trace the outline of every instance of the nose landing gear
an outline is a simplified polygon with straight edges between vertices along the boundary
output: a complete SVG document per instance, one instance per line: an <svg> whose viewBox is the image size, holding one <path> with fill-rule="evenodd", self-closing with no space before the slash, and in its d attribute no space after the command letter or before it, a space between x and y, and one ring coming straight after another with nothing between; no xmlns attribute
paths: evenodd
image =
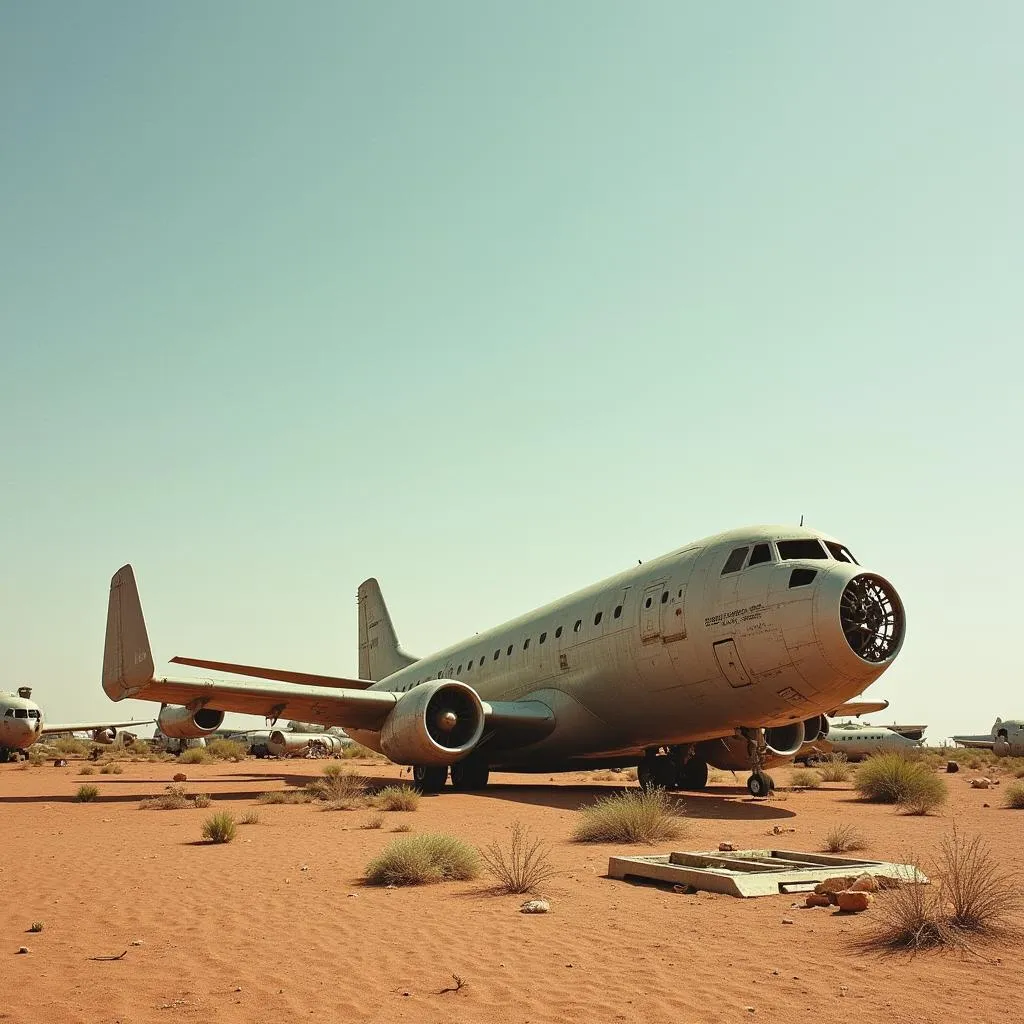
<svg viewBox="0 0 1024 1024"><path fill-rule="evenodd" d="M763 755L765 751L764 736L763 730L757 729L739 729L740 734L746 738L748 754L753 771L747 782L748 792L756 799L763 799L769 796L775 787L774 780L763 770Z"/></svg>

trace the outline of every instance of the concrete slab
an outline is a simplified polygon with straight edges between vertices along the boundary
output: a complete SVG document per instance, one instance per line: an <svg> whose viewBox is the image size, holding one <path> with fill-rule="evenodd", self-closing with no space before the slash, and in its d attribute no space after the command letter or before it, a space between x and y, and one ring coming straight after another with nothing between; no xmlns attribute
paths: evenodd
<svg viewBox="0 0 1024 1024"><path fill-rule="evenodd" d="M868 874L910 882L926 883L928 879L912 865L868 860L810 852L763 849L757 850L690 852L674 852L670 854L610 857L608 875L616 879L639 878L743 897L811 892L818 883L830 877Z"/></svg>

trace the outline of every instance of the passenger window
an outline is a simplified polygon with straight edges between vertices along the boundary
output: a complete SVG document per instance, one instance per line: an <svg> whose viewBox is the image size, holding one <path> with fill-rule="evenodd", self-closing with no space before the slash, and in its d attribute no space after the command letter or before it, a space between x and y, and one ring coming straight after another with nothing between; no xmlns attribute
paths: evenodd
<svg viewBox="0 0 1024 1024"><path fill-rule="evenodd" d="M595 617L594 622L595 626L599 625L602 619L603 612L598 612Z"/></svg>
<svg viewBox="0 0 1024 1024"><path fill-rule="evenodd" d="M648 597L645 602L645 608L650 608L650 607L652 603L652 598Z"/></svg>
<svg viewBox="0 0 1024 1024"><path fill-rule="evenodd" d="M779 541L777 545L780 557L784 560L801 559L818 559L825 560L828 556L819 541L815 539L802 539L798 540Z"/></svg>
<svg viewBox="0 0 1024 1024"><path fill-rule="evenodd" d="M494 651L493 660L497 660L499 658L500 654L500 649L498 649Z"/></svg>
<svg viewBox="0 0 1024 1024"><path fill-rule="evenodd" d="M582 620L578 619L575 623L573 629L574 633L578 633L580 631Z"/></svg>
<svg viewBox="0 0 1024 1024"><path fill-rule="evenodd" d="M462 673L462 666L461 663L458 667L457 671L457 675L461 675Z"/></svg>
<svg viewBox="0 0 1024 1024"><path fill-rule="evenodd" d="M473 666L473 662L471 661L467 663L467 667L466 669L467 673L471 671Z"/></svg>
<svg viewBox="0 0 1024 1024"><path fill-rule="evenodd" d="M558 626L555 632L555 637L556 639L561 637L563 630L563 626Z"/></svg>
<svg viewBox="0 0 1024 1024"><path fill-rule="evenodd" d="M771 554L770 547L767 543L755 545L750 557L749 566L769 562L771 561Z"/></svg>
<svg viewBox="0 0 1024 1024"><path fill-rule="evenodd" d="M743 565L749 547L741 547L733 550L724 566L721 574L723 575L738 571Z"/></svg>
<svg viewBox="0 0 1024 1024"><path fill-rule="evenodd" d="M547 635L547 633L546 632L542 632L539 637L539 643L541 644L545 643Z"/></svg>
<svg viewBox="0 0 1024 1024"><path fill-rule="evenodd" d="M661 597L661 603L663 604L667 603L669 596L669 591L664 591Z"/></svg>
<svg viewBox="0 0 1024 1024"><path fill-rule="evenodd" d="M524 651L528 649L530 644L530 638L526 638L526 639L523 646Z"/></svg>
<svg viewBox="0 0 1024 1024"><path fill-rule="evenodd" d="M615 607L613 614L614 618L617 619L621 616L622 610L622 604Z"/></svg>
<svg viewBox="0 0 1024 1024"><path fill-rule="evenodd" d="M506 653L507 656L511 656L513 649L513 645L509 644Z"/></svg>
<svg viewBox="0 0 1024 1024"><path fill-rule="evenodd" d="M683 590L684 589L680 588L677 595L680 599L683 595Z"/></svg>

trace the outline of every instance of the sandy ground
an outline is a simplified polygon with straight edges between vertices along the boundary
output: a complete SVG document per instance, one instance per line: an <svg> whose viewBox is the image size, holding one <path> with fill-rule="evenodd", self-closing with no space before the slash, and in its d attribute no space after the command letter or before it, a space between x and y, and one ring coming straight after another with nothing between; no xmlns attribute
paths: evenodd
<svg viewBox="0 0 1024 1024"><path fill-rule="evenodd" d="M93 1022L321 1020L440 1022L691 1022L853 1020L861 1022L995 1020L1017 1003L1024 952L1019 942L988 946L985 958L949 953L877 956L857 949L872 912L851 918L823 910L794 910L789 895L746 900L708 894L686 895L606 878L608 856L627 848L572 844L568 839L577 808L616 786L581 775L557 778L496 775L486 793L425 797L416 812L386 814L382 830L360 829L372 811L326 812L316 805L256 805L259 793L289 787L321 772L324 761L253 761L186 767L189 790L212 794L214 807L239 814L258 806L260 823L241 827L233 844L201 845L201 824L211 810L140 811L139 799L163 792L177 765L128 762L122 775L78 776L79 761L65 768L0 765L0 1022ZM1002 865L1024 873L1024 812L1001 809L998 792L971 790L965 772L950 778L951 800L942 815L920 818L857 802L843 783L754 803L732 778L684 801L691 834L675 848L712 849L720 842L818 851L827 828L839 821L854 822L871 841L864 855L894 860L913 850L926 858L955 822L966 833L984 832ZM404 821L416 831L444 830L481 846L501 835L518 819L550 840L559 876L546 887L553 911L544 917L519 914L522 897L489 895L486 881L386 890L362 885L361 871ZM100 787L100 802L79 805L70 799L83 781ZM399 767L367 763L360 768L373 778L398 778ZM443 993L455 973L466 981L461 991ZM32 921L44 922L43 933L25 934ZM796 831L772 837L773 825ZM119 961L92 960L126 951Z"/></svg>

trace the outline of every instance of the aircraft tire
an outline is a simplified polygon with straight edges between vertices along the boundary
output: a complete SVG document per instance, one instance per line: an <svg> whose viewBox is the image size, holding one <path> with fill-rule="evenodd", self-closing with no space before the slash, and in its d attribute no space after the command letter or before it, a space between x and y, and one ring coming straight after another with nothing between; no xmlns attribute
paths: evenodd
<svg viewBox="0 0 1024 1024"><path fill-rule="evenodd" d="M470 755L469 757L452 765L450 770L452 786L456 790L465 792L482 790L486 787L489 775L489 768L486 762L479 758Z"/></svg>
<svg viewBox="0 0 1024 1024"><path fill-rule="evenodd" d="M674 762L668 757L663 754L652 758L646 756L638 765L638 779L640 787L646 791L658 788L669 790L675 788L677 784L677 771Z"/></svg>
<svg viewBox="0 0 1024 1024"><path fill-rule="evenodd" d="M763 772L753 772L747 781L747 788L751 795L756 799L762 799L768 796L773 788L773 781L770 776Z"/></svg>
<svg viewBox="0 0 1024 1024"><path fill-rule="evenodd" d="M687 762L679 767L677 775L677 787L684 790L702 790L706 788L708 779L708 763L702 759L697 757L691 757Z"/></svg>
<svg viewBox="0 0 1024 1024"><path fill-rule="evenodd" d="M440 793L444 786L448 775L448 766L431 766L415 765L413 769L413 788L424 794L433 794Z"/></svg>

